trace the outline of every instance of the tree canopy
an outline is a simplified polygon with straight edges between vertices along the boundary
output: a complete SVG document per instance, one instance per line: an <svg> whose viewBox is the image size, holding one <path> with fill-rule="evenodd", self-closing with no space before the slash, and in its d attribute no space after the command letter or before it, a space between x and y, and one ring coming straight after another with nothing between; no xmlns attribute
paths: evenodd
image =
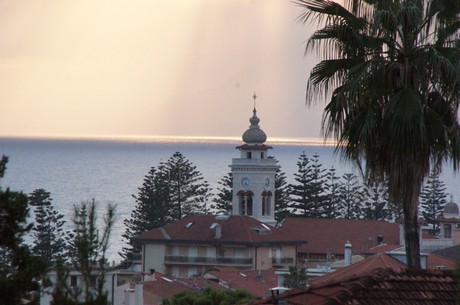
<svg viewBox="0 0 460 305"><path fill-rule="evenodd" d="M329 0L296 0L305 10L299 17L302 22L317 21L322 25L308 40L307 51L317 50L322 59L311 71L307 86L307 103L311 104L322 96L327 100L323 118L323 129L325 137L333 136L337 141L337 148L346 157L362 167L367 178L371 180L388 179L389 200L403 207L407 262L409 268L420 269L420 248L418 229L418 199L423 181L432 168L439 169L448 156L456 170L460 162L460 129L457 118L460 93L460 24L459 20L460 2L455 0L394 0L384 1L362 0L347 0L345 6Z"/></svg>

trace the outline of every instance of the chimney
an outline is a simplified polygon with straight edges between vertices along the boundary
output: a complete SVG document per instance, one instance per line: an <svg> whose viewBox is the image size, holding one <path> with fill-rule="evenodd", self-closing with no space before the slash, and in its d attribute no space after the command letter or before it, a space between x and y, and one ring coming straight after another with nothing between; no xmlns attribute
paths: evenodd
<svg viewBox="0 0 460 305"><path fill-rule="evenodd" d="M344 266L350 266L352 263L352 246L350 242L348 240L345 245L344 256Z"/></svg>
<svg viewBox="0 0 460 305"><path fill-rule="evenodd" d="M220 225L217 224L215 228L215 239L217 239L221 238L222 234L222 230Z"/></svg>
<svg viewBox="0 0 460 305"><path fill-rule="evenodd" d="M377 243L378 245L382 245L384 240L384 236L382 235L377 235Z"/></svg>

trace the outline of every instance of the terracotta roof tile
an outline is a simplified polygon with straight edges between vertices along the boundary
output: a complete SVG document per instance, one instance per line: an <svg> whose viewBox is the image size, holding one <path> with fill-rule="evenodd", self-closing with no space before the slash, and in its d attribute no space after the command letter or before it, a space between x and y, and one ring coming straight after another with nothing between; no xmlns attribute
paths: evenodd
<svg viewBox="0 0 460 305"><path fill-rule="evenodd" d="M378 305L412 305L416 304L427 305L456 305L460 289L460 283L455 278L452 272L436 270L420 271L384 269L380 268L373 271L345 281L338 281L332 282L326 285L313 285L305 289L288 292L276 298L285 300L287 304L306 305L331 305L346 304L363 305L367 304ZM273 300L268 298L264 300L251 302L253 304L273 304Z"/></svg>
<svg viewBox="0 0 460 305"><path fill-rule="evenodd" d="M359 262L352 265L335 271L314 279L313 284L316 285L324 285L330 282L336 282L345 281L354 278L363 274L371 272L378 268L390 268L396 270L405 269L406 265L394 258L387 254L380 253L369 257Z"/></svg>
<svg viewBox="0 0 460 305"><path fill-rule="evenodd" d="M377 236L383 236L383 242L387 244L400 244L399 237L399 224L383 221L361 220L333 219L293 218L295 217L288 217L283 222L281 226L302 239L307 241L307 243L299 247L299 253L325 253L329 252L337 254L342 254L344 250L344 244L348 241L352 244L354 253L365 253L371 248L378 245Z"/></svg>
<svg viewBox="0 0 460 305"><path fill-rule="evenodd" d="M211 243L246 244L250 245L267 243L276 244L298 244L305 241L300 240L296 236L295 238L283 229L279 228L271 227L267 230L264 226L269 227L258 220L248 216L229 216L226 220L212 215L193 215L177 221L144 233L133 239L138 241L159 242L165 243L172 242L188 242L208 244ZM216 238L215 230L210 227L215 223L221 226L221 237Z"/></svg>

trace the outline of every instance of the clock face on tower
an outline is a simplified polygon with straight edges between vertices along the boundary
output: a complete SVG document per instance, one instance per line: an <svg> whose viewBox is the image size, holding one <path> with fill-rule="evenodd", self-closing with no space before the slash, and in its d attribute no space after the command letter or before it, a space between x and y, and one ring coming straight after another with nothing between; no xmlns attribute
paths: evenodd
<svg viewBox="0 0 460 305"><path fill-rule="evenodd" d="M264 187L265 189L269 189L270 185L270 181L269 178L266 178L264 183Z"/></svg>
<svg viewBox="0 0 460 305"><path fill-rule="evenodd" d="M246 177L244 177L241 181L241 185L244 189L248 189L250 185L250 182L248 178Z"/></svg>

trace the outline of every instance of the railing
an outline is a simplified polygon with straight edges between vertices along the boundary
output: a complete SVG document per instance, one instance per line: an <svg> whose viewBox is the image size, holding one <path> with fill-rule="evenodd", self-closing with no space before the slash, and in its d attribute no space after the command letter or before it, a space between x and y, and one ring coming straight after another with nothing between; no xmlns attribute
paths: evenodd
<svg viewBox="0 0 460 305"><path fill-rule="evenodd" d="M232 165L238 165L242 166L247 165L261 165L272 166L276 166L276 161L273 159L247 159L237 158L233 158L232 161Z"/></svg>
<svg viewBox="0 0 460 305"><path fill-rule="evenodd" d="M283 258L272 258L272 265L277 266L281 266L290 265L294 264L294 258L290 257L285 257Z"/></svg>
<svg viewBox="0 0 460 305"><path fill-rule="evenodd" d="M451 247L454 245L453 240L453 239L444 238L441 238L437 239L425 239L421 241L421 250L423 251L430 252L445 248Z"/></svg>
<svg viewBox="0 0 460 305"><path fill-rule="evenodd" d="M165 257L165 263L193 264L221 265L252 265L253 259L251 258L236 258L214 257L201 257L181 256L177 256L169 255Z"/></svg>

